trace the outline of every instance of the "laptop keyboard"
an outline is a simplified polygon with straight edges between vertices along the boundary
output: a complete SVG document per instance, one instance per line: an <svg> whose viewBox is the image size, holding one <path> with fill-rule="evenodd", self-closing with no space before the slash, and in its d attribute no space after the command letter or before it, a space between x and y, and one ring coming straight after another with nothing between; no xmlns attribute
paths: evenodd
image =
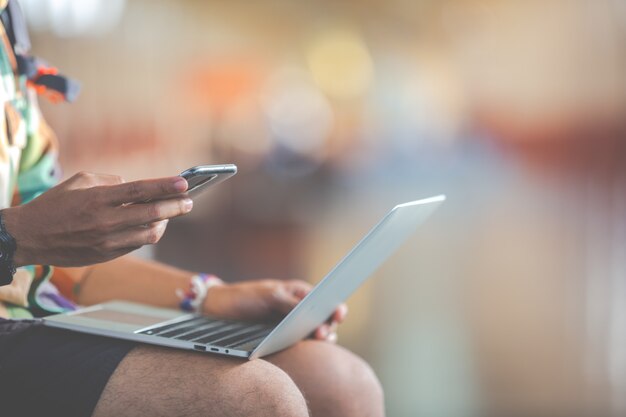
<svg viewBox="0 0 626 417"><path fill-rule="evenodd" d="M179 322L151 328L137 333L143 334L176 339L228 348L234 348L254 342L260 343L274 328L263 324L256 324L240 322L218 320L205 317L198 317ZM251 347L246 346L247 350Z"/></svg>

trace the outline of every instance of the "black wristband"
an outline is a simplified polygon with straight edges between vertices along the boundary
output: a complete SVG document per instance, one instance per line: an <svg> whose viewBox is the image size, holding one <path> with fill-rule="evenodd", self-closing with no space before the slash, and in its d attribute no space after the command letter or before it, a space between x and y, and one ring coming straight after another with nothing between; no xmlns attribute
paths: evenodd
<svg viewBox="0 0 626 417"><path fill-rule="evenodd" d="M17 247L15 239L10 235L6 229L1 210L0 213L0 286L7 285L11 283L16 270L13 259Z"/></svg>

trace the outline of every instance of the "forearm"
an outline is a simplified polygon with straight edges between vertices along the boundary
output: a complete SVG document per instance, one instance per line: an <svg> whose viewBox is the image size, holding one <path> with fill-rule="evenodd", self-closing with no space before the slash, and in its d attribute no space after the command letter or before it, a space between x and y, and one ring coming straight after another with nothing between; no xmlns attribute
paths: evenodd
<svg viewBox="0 0 626 417"><path fill-rule="evenodd" d="M156 262L126 256L111 261L75 271L83 276L76 300L82 305L90 305L114 299L118 299L139 302L157 306L176 308L180 301L176 294L177 289L188 290L190 279L195 273L172 267Z"/></svg>

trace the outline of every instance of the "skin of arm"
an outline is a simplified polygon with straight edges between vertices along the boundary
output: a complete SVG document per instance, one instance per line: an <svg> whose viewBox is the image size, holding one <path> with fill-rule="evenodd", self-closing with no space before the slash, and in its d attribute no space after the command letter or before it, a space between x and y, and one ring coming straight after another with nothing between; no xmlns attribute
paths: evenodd
<svg viewBox="0 0 626 417"><path fill-rule="evenodd" d="M67 268L66 272L75 276L81 284L78 291L77 300L80 305L91 305L114 299L122 299L161 307L178 308L180 300L176 294L177 289L186 290L194 273L152 261L148 261L129 256L124 256L108 262L81 268Z"/></svg>
<svg viewBox="0 0 626 417"><path fill-rule="evenodd" d="M176 293L178 289L186 290L194 273L156 262L143 260L129 256L124 256L108 262L82 268L66 268L65 272L73 276L80 284L77 296L78 303L82 305L91 305L115 299L120 299L168 308L178 308L180 301ZM231 284L227 284L211 287L204 304L203 312L210 315L232 319L251 320L280 318L290 311L311 289L311 285L303 281L289 280L264 279ZM335 342L337 325L343 322L347 314L347 307L342 304L328 321L317 329L313 336L317 339Z"/></svg>

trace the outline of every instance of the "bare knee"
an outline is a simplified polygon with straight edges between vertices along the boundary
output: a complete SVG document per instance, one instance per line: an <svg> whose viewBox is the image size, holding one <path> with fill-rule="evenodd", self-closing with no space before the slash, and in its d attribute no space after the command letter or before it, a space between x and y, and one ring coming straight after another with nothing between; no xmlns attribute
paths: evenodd
<svg viewBox="0 0 626 417"><path fill-rule="evenodd" d="M260 360L250 362L163 349L143 347L134 351L121 363L106 387L94 413L94 417L117 416L165 416L172 415L190 417L250 416L259 417L305 417L309 415L304 397L291 378L283 371L270 363Z"/></svg>
<svg viewBox="0 0 626 417"><path fill-rule="evenodd" d="M242 416L295 417L308 417L309 415L305 399L301 392L294 382L283 370L268 362L261 360L257 360L248 363L245 370L240 376L236 377L240 382L232 395L241 402Z"/></svg>
<svg viewBox="0 0 626 417"><path fill-rule="evenodd" d="M333 413L325 415L358 416L373 416L380 417L384 415L384 397L382 387L377 377L372 369L362 358L343 348L329 343L309 341L304 344L309 356L315 356L324 367L328 374L327 379L333 382L326 395L333 408Z"/></svg>
<svg viewBox="0 0 626 417"><path fill-rule="evenodd" d="M305 341L269 359L286 371L298 385L309 403L313 416L319 415L330 416L374 416L378 417L384 415L384 397L382 388L378 379L369 365L359 357L345 349L329 343L313 341Z"/></svg>

